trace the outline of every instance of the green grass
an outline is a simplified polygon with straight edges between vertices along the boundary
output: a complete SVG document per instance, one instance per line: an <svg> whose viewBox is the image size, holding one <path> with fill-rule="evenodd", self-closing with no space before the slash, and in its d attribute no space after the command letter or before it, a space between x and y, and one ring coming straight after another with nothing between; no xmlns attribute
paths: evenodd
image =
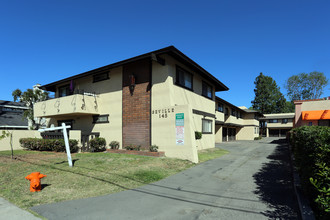
<svg viewBox="0 0 330 220"><path fill-rule="evenodd" d="M177 159L145 157L132 155L104 153L88 153L72 154L72 158L75 162L72 168L68 166L66 154L62 153L23 151L15 151L14 155L16 159L12 160L8 151L0 152L0 196L6 199L20 207L26 209L30 207L42 204L109 194L133 188L159 180L193 166L191 162ZM48 176L41 180L43 187L42 192L32 193L29 190L29 181L24 178L32 172L40 172Z"/></svg>
<svg viewBox="0 0 330 220"><path fill-rule="evenodd" d="M0 196L20 207L27 210L31 207L36 205L83 198L93 197L117 192L138 187L142 185L157 181L193 166L195 165L189 161L170 158L160 158L121 154L101 153L86 153L72 154L72 158L74 162L74 167L70 168L67 161L67 157L65 153L27 151L21 150L14 151L14 159L12 160L10 151L0 151ZM41 181L43 187L42 191L33 193L29 191L29 181L24 178L32 172L40 172L46 175ZM228 152L220 149L209 149L198 152L199 158L201 162L219 157Z"/></svg>
<svg viewBox="0 0 330 220"><path fill-rule="evenodd" d="M217 158L222 156L230 152L227 151L219 148L209 148L211 149L200 150L198 153L199 163L200 163Z"/></svg>

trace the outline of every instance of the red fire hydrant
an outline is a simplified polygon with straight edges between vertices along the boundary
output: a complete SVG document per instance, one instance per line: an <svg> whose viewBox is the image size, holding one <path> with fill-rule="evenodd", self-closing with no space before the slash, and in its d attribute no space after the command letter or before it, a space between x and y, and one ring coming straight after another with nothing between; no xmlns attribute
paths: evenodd
<svg viewBox="0 0 330 220"><path fill-rule="evenodd" d="M30 180L30 191L32 192L41 191L41 183L40 179L44 177L46 177L46 175L42 174L39 173L41 172L34 172L25 177L28 180Z"/></svg>

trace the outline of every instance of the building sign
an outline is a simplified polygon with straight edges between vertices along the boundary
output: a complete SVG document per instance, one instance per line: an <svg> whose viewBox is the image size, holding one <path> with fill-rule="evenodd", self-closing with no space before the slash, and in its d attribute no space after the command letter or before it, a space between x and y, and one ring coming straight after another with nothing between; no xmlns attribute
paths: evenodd
<svg viewBox="0 0 330 220"><path fill-rule="evenodd" d="M152 114L157 114L159 118L168 118L168 114L173 113L174 113L174 108L163 108L165 109L153 110L152 109Z"/></svg>
<svg viewBox="0 0 330 220"><path fill-rule="evenodd" d="M176 145L184 145L184 113L177 113L175 118L176 132Z"/></svg>

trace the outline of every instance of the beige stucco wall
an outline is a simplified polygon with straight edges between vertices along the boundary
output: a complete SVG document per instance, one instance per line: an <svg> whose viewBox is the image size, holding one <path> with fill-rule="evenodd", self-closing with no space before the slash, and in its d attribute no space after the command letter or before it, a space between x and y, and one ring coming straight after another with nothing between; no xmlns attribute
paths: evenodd
<svg viewBox="0 0 330 220"><path fill-rule="evenodd" d="M256 126L247 126L243 127L236 130L238 131L236 136L237 140L254 140L254 138L259 136L258 129L260 129ZM256 129L258 130L255 130ZM256 131L258 132L255 132Z"/></svg>
<svg viewBox="0 0 330 220"><path fill-rule="evenodd" d="M151 109L156 110L169 107L185 105L189 105L189 108L213 114L215 114L215 101L202 96L202 82L203 80L211 85L209 82L201 78L198 74L169 56L165 55L163 57L166 61L166 65L163 66L156 62L153 62L152 69L152 104ZM193 74L193 91L175 85L176 77L176 64ZM215 135L214 137L215 123L214 118L210 117L204 117L207 119L212 120L212 134L203 134L202 139L197 141L198 149L214 148L215 144ZM194 131L202 131L202 115L192 114L192 129L194 135ZM152 121L152 128L154 125ZM214 90L213 92L213 98L214 96Z"/></svg>
<svg viewBox="0 0 330 220"><path fill-rule="evenodd" d="M220 143L222 142L222 138L223 126L219 125L215 125L215 143Z"/></svg>
<svg viewBox="0 0 330 220"><path fill-rule="evenodd" d="M122 67L118 67L110 70L109 75L110 79L94 83L92 76L81 78L74 81L75 89L82 90L91 93L96 93L96 98L91 96L84 96L87 101L87 99L91 102L87 103L91 109L87 114L80 114L76 111L71 114L64 113L70 110L64 110L72 106L61 105L61 110L57 115L53 115L48 125L54 124L56 127L58 120L73 120L73 130L81 130L81 133L99 132L101 137L105 138L107 142L107 146L111 141L116 141L120 142L120 148L122 148ZM104 115L108 114L109 123L99 123L93 124L93 118L92 116L96 114L95 109L97 109L97 114ZM76 95L58 98L60 100L65 100ZM69 84L65 83L59 86ZM43 105L42 101L39 105ZM83 95L77 95L80 97Z"/></svg>
<svg viewBox="0 0 330 220"><path fill-rule="evenodd" d="M20 145L19 140L19 139L24 138L41 138L40 132L39 132L35 130L0 130L0 134L2 134L3 131L11 133L13 141L12 140L13 148L14 150L23 149ZM11 150L10 141L10 137L3 138L5 139L0 140L0 151L9 150Z"/></svg>
<svg viewBox="0 0 330 220"><path fill-rule="evenodd" d="M306 101L302 103L301 111L305 111L322 110L330 110L330 100L321 100L317 101Z"/></svg>
<svg viewBox="0 0 330 220"><path fill-rule="evenodd" d="M159 151L164 151L167 157L171 157L189 160L195 163L199 162L198 161L197 148L194 133L192 113L192 110L189 105L182 105L178 106L170 106L159 109L161 112L166 109L165 113L159 113L155 111L152 115L152 126L151 130L152 134L151 139L152 145L156 145L159 147ZM175 117L177 113L184 113L184 144L180 145L176 144L176 121ZM166 117L159 117L160 114L166 114Z"/></svg>
<svg viewBox="0 0 330 220"><path fill-rule="evenodd" d="M293 121L294 120L290 119L289 118L288 123L282 124L282 122L276 123L271 123L267 122L267 127L270 128L292 128L293 126Z"/></svg>
<svg viewBox="0 0 330 220"><path fill-rule="evenodd" d="M74 95L52 99L45 101L36 103L34 106L34 117L53 117L59 115L70 115L99 114L98 106L101 105L101 99L95 96L92 96L77 94Z"/></svg>

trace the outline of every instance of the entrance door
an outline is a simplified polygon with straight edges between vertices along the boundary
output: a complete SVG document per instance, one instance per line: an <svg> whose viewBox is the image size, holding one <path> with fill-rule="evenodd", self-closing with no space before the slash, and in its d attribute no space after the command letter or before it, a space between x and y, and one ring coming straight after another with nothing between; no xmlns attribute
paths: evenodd
<svg viewBox="0 0 330 220"><path fill-rule="evenodd" d="M222 140L223 142L227 142L227 128L225 127L223 127L222 132Z"/></svg>

